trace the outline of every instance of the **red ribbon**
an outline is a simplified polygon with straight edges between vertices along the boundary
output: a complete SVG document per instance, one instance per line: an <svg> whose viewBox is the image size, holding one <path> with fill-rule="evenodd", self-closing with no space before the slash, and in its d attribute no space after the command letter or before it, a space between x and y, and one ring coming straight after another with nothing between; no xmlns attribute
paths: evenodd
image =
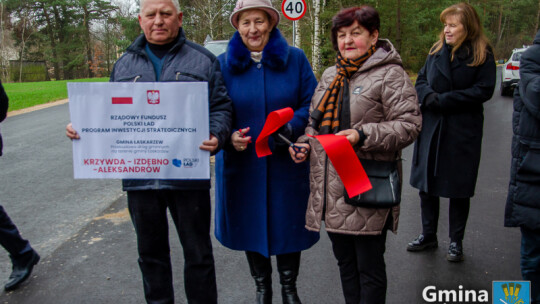
<svg viewBox="0 0 540 304"><path fill-rule="evenodd" d="M262 130L257 139L255 144L256 152L258 157L262 157L273 154L272 153L268 145L268 137L273 133L292 119L294 115L293 109L289 107L282 109L271 112L268 116Z"/></svg>
<svg viewBox="0 0 540 304"><path fill-rule="evenodd" d="M360 162L351 145L345 136L337 136L333 134L325 134L327 135L312 136L320 142L342 181L349 197L353 197L372 189L372 186L365 171Z"/></svg>

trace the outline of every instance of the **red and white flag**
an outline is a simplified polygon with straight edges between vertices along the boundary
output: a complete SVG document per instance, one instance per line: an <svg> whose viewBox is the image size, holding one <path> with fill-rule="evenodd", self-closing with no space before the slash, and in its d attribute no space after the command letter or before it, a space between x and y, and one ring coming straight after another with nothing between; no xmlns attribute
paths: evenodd
<svg viewBox="0 0 540 304"><path fill-rule="evenodd" d="M133 104L133 98L131 97L112 97L112 104Z"/></svg>

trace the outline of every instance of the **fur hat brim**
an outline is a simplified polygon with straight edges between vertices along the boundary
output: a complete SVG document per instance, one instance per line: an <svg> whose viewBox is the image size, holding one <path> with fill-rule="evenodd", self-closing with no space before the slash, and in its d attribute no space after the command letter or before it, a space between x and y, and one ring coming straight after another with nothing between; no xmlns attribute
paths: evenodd
<svg viewBox="0 0 540 304"><path fill-rule="evenodd" d="M279 23L280 19L280 15L279 13L275 8L267 6L248 6L250 7L245 7L236 11L234 11L232 15L230 17L230 22L232 26L236 29L238 29L238 20L241 13L248 10L257 9L265 11L270 16L273 26L276 27Z"/></svg>

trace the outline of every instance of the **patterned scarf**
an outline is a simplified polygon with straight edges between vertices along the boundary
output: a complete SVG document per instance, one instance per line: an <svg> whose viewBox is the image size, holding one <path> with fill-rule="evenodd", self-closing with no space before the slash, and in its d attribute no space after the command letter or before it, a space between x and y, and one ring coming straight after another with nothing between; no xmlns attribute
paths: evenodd
<svg viewBox="0 0 540 304"><path fill-rule="evenodd" d="M354 60L343 58L339 52L336 59L337 74L331 84L326 90L317 107L311 114L311 118L313 119L312 126L319 131L319 134L333 134L340 131L341 117L341 109L344 105L349 106L348 99L349 99L348 82L351 76L355 74L364 63L377 49L374 44L365 54Z"/></svg>

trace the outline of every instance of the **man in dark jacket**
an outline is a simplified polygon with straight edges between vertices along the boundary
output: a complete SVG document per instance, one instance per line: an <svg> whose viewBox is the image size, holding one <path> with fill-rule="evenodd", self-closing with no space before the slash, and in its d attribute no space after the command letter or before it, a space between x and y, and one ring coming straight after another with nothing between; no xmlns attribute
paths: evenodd
<svg viewBox="0 0 540 304"><path fill-rule="evenodd" d="M183 249L185 261L184 272L185 290L188 303L201 303L208 304L217 303L217 293L214 262L210 237L210 180L123 180L123 188L127 193L129 211L137 236L140 269L142 273L145 296L148 303L174 303L174 296L166 210L168 208L175 224ZM221 75L220 65L215 56L201 46L186 40L182 27L182 14L177 0L141 0L139 22L144 34L137 38L115 65L110 80L116 82L168 82L177 81L186 82L203 81L208 83L210 139L203 142L199 148L215 154L230 136L232 105ZM78 138L77 132L68 124L67 135L73 139Z"/></svg>
<svg viewBox="0 0 540 304"><path fill-rule="evenodd" d="M5 286L6 291L14 290L15 289L30 276L34 266L38 263L40 257L36 251L31 247L29 242L22 238L17 228L8 215L3 207L0 204L0 243L9 253L12 263L12 272ZM6 118L8 106L8 98L1 83L0 84L0 123ZM0 157L2 154L2 147L3 149L2 139L0 133Z"/></svg>
<svg viewBox="0 0 540 304"><path fill-rule="evenodd" d="M520 65L520 81L514 95L513 132L511 174L505 213L505 227L520 227L522 236L521 247L521 269L523 279L531 281L531 303L540 304L540 30L534 40L534 44L522 54Z"/></svg>

